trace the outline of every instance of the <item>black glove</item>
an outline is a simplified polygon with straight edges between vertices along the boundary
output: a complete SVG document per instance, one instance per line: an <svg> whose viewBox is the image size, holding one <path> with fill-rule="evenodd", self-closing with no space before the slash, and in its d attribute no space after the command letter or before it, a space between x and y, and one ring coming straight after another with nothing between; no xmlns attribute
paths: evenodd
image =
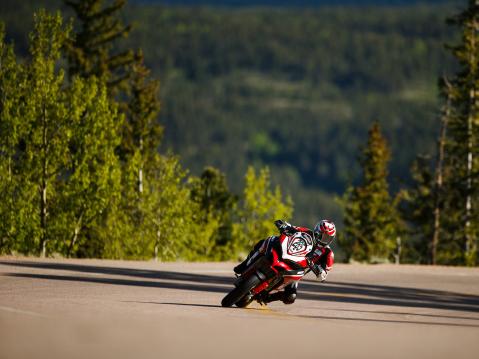
<svg viewBox="0 0 479 359"><path fill-rule="evenodd" d="M320 266L318 266L318 272L316 275L318 281L324 282L327 276L328 272L325 270Z"/></svg>
<svg viewBox="0 0 479 359"><path fill-rule="evenodd" d="M309 257L306 257L307 263L312 272L316 275L317 278L320 274L320 267L313 262Z"/></svg>
<svg viewBox="0 0 479 359"><path fill-rule="evenodd" d="M282 220L276 220L274 223L280 232L281 233L285 233L291 232L292 228L293 229L291 225L287 222Z"/></svg>

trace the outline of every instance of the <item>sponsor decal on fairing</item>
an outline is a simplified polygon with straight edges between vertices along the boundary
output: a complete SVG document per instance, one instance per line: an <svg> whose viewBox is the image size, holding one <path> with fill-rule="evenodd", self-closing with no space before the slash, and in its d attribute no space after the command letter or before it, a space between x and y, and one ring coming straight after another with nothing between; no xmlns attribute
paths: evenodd
<svg viewBox="0 0 479 359"><path fill-rule="evenodd" d="M313 241L311 236L306 233L302 232L298 232L293 235L282 241L283 258L292 260L296 262L303 261L305 256L313 249Z"/></svg>

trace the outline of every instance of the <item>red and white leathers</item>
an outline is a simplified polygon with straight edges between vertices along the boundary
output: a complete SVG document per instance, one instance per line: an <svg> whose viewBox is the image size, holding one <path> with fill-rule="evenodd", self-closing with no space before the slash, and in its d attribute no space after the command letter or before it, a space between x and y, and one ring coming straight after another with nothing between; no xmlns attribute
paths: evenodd
<svg viewBox="0 0 479 359"><path fill-rule="evenodd" d="M331 270L334 263L334 254L329 246L322 246L319 242L307 256L311 264L312 270L316 275L318 279L322 282L326 279L328 272ZM283 291L271 294L262 301L266 303L278 300L282 300L286 304L291 304L295 302L297 292L298 282L294 282L285 287ZM287 222L281 221L276 221L275 223L281 233L292 234L299 232L303 232L314 238L314 235L312 230L306 227L293 226ZM234 268L235 273L241 274L254 259L258 255L258 251L264 242L266 240L261 240L255 245L253 249L244 261Z"/></svg>

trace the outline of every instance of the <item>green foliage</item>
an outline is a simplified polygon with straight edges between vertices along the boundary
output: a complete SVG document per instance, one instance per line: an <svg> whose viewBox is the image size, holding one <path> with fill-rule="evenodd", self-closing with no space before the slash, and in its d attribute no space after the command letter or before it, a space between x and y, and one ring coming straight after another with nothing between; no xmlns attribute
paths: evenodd
<svg viewBox="0 0 479 359"><path fill-rule="evenodd" d="M23 137L27 131L27 127L23 119L24 111L22 104L22 99L27 89L27 79L25 69L17 63L12 46L5 43L4 35L5 35L3 24L0 23L0 146L0 252L10 253L14 251L26 252L35 245L32 239L32 234L36 229L34 224L25 219L35 215L35 207L32 202L30 195L34 190L33 186L18 174L22 169L19 163L19 146L24 144Z"/></svg>
<svg viewBox="0 0 479 359"><path fill-rule="evenodd" d="M409 239L406 244L406 249L403 253L403 257L408 261L414 263L430 263L430 242L433 235L434 227L434 219L435 189L434 178L431 166L431 159L427 156L418 156L411 169L411 173L413 181L412 185L401 193L402 204L400 208L402 218L411 224L408 235Z"/></svg>
<svg viewBox="0 0 479 359"><path fill-rule="evenodd" d="M69 100L70 108L70 124L72 128L72 136L68 145L69 151L69 160L65 170L67 175L67 180L62 182L60 187L61 199L58 205L61 210L62 224L62 236L65 232L65 228L69 228L69 240L68 249L58 250L62 253L69 255L75 254L81 256L101 256L102 247L95 249L93 243L87 243L91 237L96 227L103 225L103 213L118 201L120 190L120 170L118 158L115 154L115 150L120 143L120 126L122 122L122 117L117 115L117 109L109 101L105 84L93 78L86 80L75 78L70 88L71 96ZM89 248L86 254L84 248Z"/></svg>
<svg viewBox="0 0 479 359"><path fill-rule="evenodd" d="M479 7L475 1L469 1L468 6L465 10L451 20L451 23L460 26L462 38L459 45L451 48L453 54L459 63L460 69L450 82L450 86L447 91L451 101L447 135L445 146L445 198L444 223L447 233L440 244L440 259L442 263L449 263L471 265L478 265L479 218L479 102L477 96L479 89L479 37L478 33L479 21Z"/></svg>
<svg viewBox="0 0 479 359"><path fill-rule="evenodd" d="M109 203L114 193L118 193L117 179L118 163L114 150L118 143L118 121L115 107L108 101L104 84L93 79L85 80L76 77L70 87L66 84L62 70L57 70L62 48L69 35L69 28L63 26L60 14L50 15L42 11L35 16L35 30L30 37L31 60L23 65L14 65L12 51L8 52L1 82L2 102L2 146L6 151L1 151L2 175L8 180L4 182L9 188L1 192L7 200L2 208L2 216L8 219L2 227L2 237L13 238L16 243L13 247L1 248L5 251L16 250L26 253L35 252L45 254L55 251L66 255L75 252L86 239L82 231L95 223Z"/></svg>
<svg viewBox="0 0 479 359"><path fill-rule="evenodd" d="M115 50L115 41L120 38L128 36L132 26L123 24L119 17L119 13L126 4L126 0L114 0L113 2L101 0L64 0L64 3L72 8L80 22L80 28L73 39L67 44L70 76L78 75L85 78L94 76L107 82L109 93L114 96L118 94L120 90L124 90L130 74L127 67L134 62L134 53L130 50L119 52Z"/></svg>
<svg viewBox="0 0 479 359"><path fill-rule="evenodd" d="M269 171L263 170L258 177L252 169L247 173L244 206L240 212L237 206L238 199L229 191L225 175L212 167L206 168L201 177L188 177L175 156L163 156L158 153L162 132L157 116L160 106L158 99L159 81L151 80L140 53L128 74L131 93L123 114L119 114L119 105L111 96L108 86L109 76L95 77L83 72L66 81L62 64L62 51L70 38L70 26L64 26L61 16L40 11L35 17L35 28L30 37L30 57L22 63L18 63L12 47L4 42L4 30L0 28L0 127L2 131L0 138L0 252L13 252L50 254L58 253L66 256L171 260L214 260L236 258L239 250L250 244L244 238L262 235L274 219L291 216L290 202L283 204L279 187L273 192L269 190ZM258 218L260 227L256 228L249 222Z"/></svg>
<svg viewBox="0 0 479 359"><path fill-rule="evenodd" d="M292 217L292 200L288 197L284 201L280 188L271 189L269 169L265 168L260 170L258 175L253 167L249 167L245 177L245 186L242 205L239 212L240 216L240 223L235 224L233 228L234 237L238 247L243 250L249 250L258 240L263 239L272 233L275 229L273 222L277 219L287 219Z"/></svg>
<svg viewBox="0 0 479 359"><path fill-rule="evenodd" d="M159 81L155 80L149 78L150 72L144 64L143 56L141 50L131 68L130 80L129 87L131 92L126 115L126 122L123 127L122 142L122 150L126 160L136 152L138 151L142 159L141 167L143 168L150 158L158 152L163 133L163 129L158 120L158 114L160 110L159 91Z"/></svg>
<svg viewBox="0 0 479 359"><path fill-rule="evenodd" d="M136 6L131 8L131 18L137 25L138 31L129 37L130 44L141 44L148 64L161 79L163 96L161 120L165 127L164 148L173 148L192 173L199 174L207 164L220 168L227 173L231 188L238 193L242 187L242 175L251 163L271 168L272 180L296 200L295 218L301 222L313 222L326 213L336 219L340 210L331 204L333 194L342 194L349 183L358 181L360 169L355 159L356 150L363 141L373 118L380 118L385 134L392 139L391 186L395 191L399 185L398 179L409 181L408 170L417 153L433 152L434 146L434 129L437 123L432 115L436 105L435 77L453 67L443 51L443 43L454 35L442 22L452 8L435 4L434 6L370 8L367 12L349 8L297 9L210 9ZM283 177L286 170L297 182ZM402 138L408 138L409 142L406 148L401 143Z"/></svg>
<svg viewBox="0 0 479 359"><path fill-rule="evenodd" d="M366 11L358 11L356 7L322 7L314 9L288 8L199 8L155 6L139 1L111 15L117 19L122 11L122 23L133 23L135 28L124 41L116 37L113 52L140 47L144 50L146 64L161 81L162 110L159 121L166 127L161 149L171 149L180 156L183 164L194 174L199 176L205 166L212 165L227 173L230 188L236 193L241 193L243 186L242 178L249 165L267 166L271 169L272 181L295 199L295 216L299 222L314 222L320 215L339 219L341 211L332 201L333 196L343 193L348 184L359 179L360 169L355 159L357 149L366 137L373 118L380 118L384 133L391 139L391 188L397 190L402 180L409 181L409 168L417 153L432 153L435 147L436 119L433 115L437 104L435 81L438 74L449 72L454 67L443 48L443 42L454 40L456 33L444 25L444 18L454 11L456 5L444 4L369 7ZM22 49L22 32L18 12L23 9L25 20L30 14L23 4L30 3L32 8L46 3L51 6L51 0L22 0L22 8L16 7L14 12L1 7L13 0L4 0L0 6L1 15L13 30L10 35ZM409 146L402 146L406 137Z"/></svg>
<svg viewBox="0 0 479 359"><path fill-rule="evenodd" d="M390 159L390 152L386 142L380 131L379 123L375 123L370 130L367 145L362 152L360 162L363 172L361 184L356 187L350 187L344 196L345 220L345 238L341 246L346 251L349 258L360 261L386 261L391 258L396 245L396 238L400 235L399 216L388 191L387 174L387 165Z"/></svg>
<svg viewBox="0 0 479 359"><path fill-rule="evenodd" d="M63 27L61 15L48 15L41 10L35 17L35 29L30 36L30 45L31 61L27 66L26 71L28 75L27 90L23 101L27 128L24 140L25 148L22 154L22 168L26 171L22 174L26 182L39 189L37 193L31 193L32 198L37 198L38 208L38 228L34 236L34 240L39 243L38 251L45 256L47 242L55 236L55 229L57 218L51 210L52 204L60 200L58 191L61 171L66 167L68 142L72 136L70 124L68 106L69 100L63 86L64 80L63 70L57 71L56 66L60 56L60 50L68 37L70 29Z"/></svg>
<svg viewBox="0 0 479 359"><path fill-rule="evenodd" d="M123 253L118 253L112 257L151 258L165 260L180 259L192 236L191 229L193 209L189 204L189 190L182 184L185 173L179 166L178 160L173 157L168 158L157 155L146 173L144 190L141 194L137 210L138 221L129 223L130 231L124 231L127 227L118 232L119 238L115 238L120 242Z"/></svg>
<svg viewBox="0 0 479 359"><path fill-rule="evenodd" d="M211 251L210 257L218 260L234 259L235 253L233 231L233 223L237 208L237 198L229 190L226 180L226 176L217 169L212 167L206 167L199 178L194 177L190 178L189 185L191 189L191 199L199 208L197 219L199 224L208 228L214 228L216 225L216 230L212 235L209 241L213 243L213 247Z"/></svg>
<svg viewBox="0 0 479 359"><path fill-rule="evenodd" d="M313 222L320 215L334 218L338 211L327 192L341 193L350 181L360 185L348 188L343 198L346 228L340 245L350 259L362 261L388 261L394 253L397 237L404 238L403 261L427 263L434 226L434 204L441 203L441 236L437 250L437 263L476 265L478 260L479 135L478 94L478 6L473 2L451 21L461 29L461 42L451 50L459 66L446 91L450 101L444 165L444 189L436 192L429 160L419 156L411 171L412 185L392 200L390 186L395 192L400 182L387 182L388 177L405 179L406 170L417 153L432 152L434 118L429 115L437 105L433 77L457 67L442 51L442 42L454 40L454 34L440 24L450 6L385 7L358 14L349 9L325 8L312 11L248 9L199 9L132 6L124 16L125 0L66 0L78 19L76 37L59 16L38 12L27 50L20 37L21 25L15 24L13 38L19 39L20 61L0 28L0 253L53 253L81 257L136 258L166 260L231 260L273 231L273 219L292 217L291 200L274 186L281 184L299 203L299 216ZM373 125L358 165L353 159L372 118L381 118L386 137L395 139L390 151L377 123ZM187 167L201 176L189 176L177 156L159 154L159 148L174 147ZM151 79L145 61L162 80L162 113L159 121L159 82ZM138 33L122 42L130 32L122 20L138 21ZM211 166L205 168L205 158L230 176L232 192L223 173ZM143 45L145 55L128 50L133 42ZM239 180L248 167L242 196L235 196L244 184ZM257 173L249 164L272 166ZM396 206L399 199L403 199L400 219ZM67 53L69 80L64 76ZM405 233L402 218L411 225ZM0 15L11 23L10 14ZM409 139L407 149L400 139Z"/></svg>
<svg viewBox="0 0 479 359"><path fill-rule="evenodd" d="M121 128L122 136L121 145L118 152L122 165L121 197L119 203L109 214L109 222L118 228L118 223L122 223L123 233L119 232L117 238L120 242L124 242L123 237L127 236L129 245L124 252L118 248L112 250L109 246L110 256L117 257L123 255L145 258L146 254L141 247L142 240L141 235L136 229L142 226L146 215L140 207L143 201L145 184L151 186L151 177L159 164L157 156L162 133L162 128L157 121L157 117L160 107L158 96L159 81L148 79L149 71L144 65L142 56L139 56L131 68L132 73L129 82L131 93L126 111L126 120Z"/></svg>

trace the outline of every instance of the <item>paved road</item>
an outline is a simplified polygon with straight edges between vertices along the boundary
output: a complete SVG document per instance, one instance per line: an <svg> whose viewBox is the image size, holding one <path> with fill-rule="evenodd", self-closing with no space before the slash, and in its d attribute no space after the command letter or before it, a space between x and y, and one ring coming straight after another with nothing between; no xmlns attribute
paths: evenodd
<svg viewBox="0 0 479 359"><path fill-rule="evenodd" d="M249 309L221 308L219 304L222 298L232 287L231 263L166 263L50 259L46 260L0 257L0 359L35 358L253 358L266 357L299 358L479 358L479 269L380 265L376 266L354 265L336 265L326 284L321 284L308 277L300 284L298 301L289 306L274 302L267 307L252 305Z"/></svg>

